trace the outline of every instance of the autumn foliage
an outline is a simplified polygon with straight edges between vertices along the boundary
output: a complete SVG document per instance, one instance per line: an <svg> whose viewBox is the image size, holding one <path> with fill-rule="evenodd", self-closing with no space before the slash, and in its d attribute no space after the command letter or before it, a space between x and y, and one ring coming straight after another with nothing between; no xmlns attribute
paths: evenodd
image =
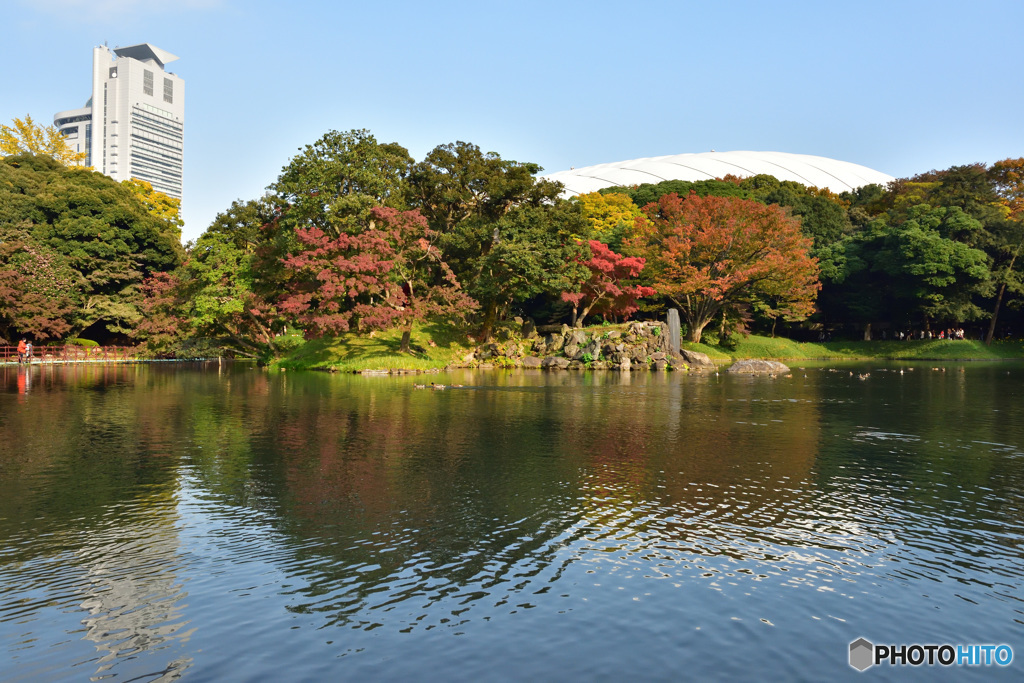
<svg viewBox="0 0 1024 683"><path fill-rule="evenodd" d="M684 199L672 193L644 207L645 218L638 219L637 235L627 243L633 253L645 257L653 273L655 290L675 303L688 324L690 341L699 342L704 329L718 314L737 307L772 300L772 310L784 310L791 319L811 314L819 287L817 262L809 255L811 241L801 235L799 221L788 216L781 207L733 197L699 196L691 194Z"/></svg>
<svg viewBox="0 0 1024 683"><path fill-rule="evenodd" d="M637 310L637 299L655 294L654 288L626 282L637 277L644 269L646 259L639 257L627 257L616 253L600 241L589 240L591 258L583 263L591 273L590 277L582 286L581 291L573 293L569 292L561 294L561 299L573 305L573 325L582 326L584 318L592 312L608 315L620 315L626 318Z"/></svg>
<svg viewBox="0 0 1024 683"><path fill-rule="evenodd" d="M477 304L466 295L432 241L435 236L419 211L403 211L377 206L370 212L371 220L368 228L356 234L329 235L316 227L295 230L298 248L282 260L292 279L291 291L281 299L279 308L282 313L292 316L312 336L343 333L353 328L364 331L402 326L407 331L403 337L403 351L407 350L409 333L414 322L423 320L432 315L460 315L475 309Z"/></svg>

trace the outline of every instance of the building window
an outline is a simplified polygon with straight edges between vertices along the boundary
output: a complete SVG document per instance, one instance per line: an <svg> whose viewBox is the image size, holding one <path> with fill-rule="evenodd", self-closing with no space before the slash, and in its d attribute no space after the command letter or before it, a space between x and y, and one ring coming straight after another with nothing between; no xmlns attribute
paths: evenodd
<svg viewBox="0 0 1024 683"><path fill-rule="evenodd" d="M144 70L143 77L143 86L144 94L151 96L155 95L154 94L154 83L153 72L148 70Z"/></svg>
<svg viewBox="0 0 1024 683"><path fill-rule="evenodd" d="M117 69L117 67L111 67L109 71L109 78L116 78L118 74Z"/></svg>
<svg viewBox="0 0 1024 683"><path fill-rule="evenodd" d="M168 78L164 78L163 85L163 100L168 103L173 103L173 81Z"/></svg>

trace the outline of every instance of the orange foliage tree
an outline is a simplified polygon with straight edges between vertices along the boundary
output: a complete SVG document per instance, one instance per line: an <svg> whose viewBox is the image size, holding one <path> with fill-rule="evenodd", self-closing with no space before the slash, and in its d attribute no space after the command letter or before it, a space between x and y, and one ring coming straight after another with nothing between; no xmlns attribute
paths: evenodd
<svg viewBox="0 0 1024 683"><path fill-rule="evenodd" d="M704 328L720 313L744 305L763 305L769 301L771 310L784 311L788 319L799 319L812 313L819 288L817 261L809 255L811 240L801 235L799 221L791 217L780 207L734 197L697 196L694 192L684 199L673 193L643 207L645 216L638 219L636 234L628 243L628 250L647 259L647 269L652 273L654 290L674 302L688 326L689 341L700 342Z"/></svg>

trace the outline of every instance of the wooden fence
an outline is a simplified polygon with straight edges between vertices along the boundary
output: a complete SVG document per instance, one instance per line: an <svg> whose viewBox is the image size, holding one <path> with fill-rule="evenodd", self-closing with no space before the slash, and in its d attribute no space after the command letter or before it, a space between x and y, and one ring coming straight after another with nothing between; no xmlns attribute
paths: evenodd
<svg viewBox="0 0 1024 683"><path fill-rule="evenodd" d="M98 362L123 362L133 360L138 356L135 347L107 346L86 347L74 345L63 346L33 346L30 362L39 363ZM17 346L0 346L0 362L15 363L19 361Z"/></svg>

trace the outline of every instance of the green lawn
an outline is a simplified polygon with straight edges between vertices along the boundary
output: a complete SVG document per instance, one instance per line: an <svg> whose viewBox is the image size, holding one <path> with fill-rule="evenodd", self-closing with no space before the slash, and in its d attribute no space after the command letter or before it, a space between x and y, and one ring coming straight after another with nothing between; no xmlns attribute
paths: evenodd
<svg viewBox="0 0 1024 683"><path fill-rule="evenodd" d="M312 340L276 363L276 367L287 369L332 369L344 372L356 372L364 370L415 370L424 371L443 368L451 362L459 360L471 350L470 343L464 330L437 323L428 323L414 327L411 339L411 353L405 354L399 352L402 331L392 330L365 335L354 334Z"/></svg>
<svg viewBox="0 0 1024 683"><path fill-rule="evenodd" d="M728 348L703 344L684 343L682 347L706 353L714 360L762 359L803 360L823 359L828 360L885 359L902 360L976 360L1024 359L1024 345L1020 342L997 342L987 347L983 342L970 340L856 341L847 341L816 343L801 343L783 338L771 338L752 335L745 338L740 338L734 348Z"/></svg>

